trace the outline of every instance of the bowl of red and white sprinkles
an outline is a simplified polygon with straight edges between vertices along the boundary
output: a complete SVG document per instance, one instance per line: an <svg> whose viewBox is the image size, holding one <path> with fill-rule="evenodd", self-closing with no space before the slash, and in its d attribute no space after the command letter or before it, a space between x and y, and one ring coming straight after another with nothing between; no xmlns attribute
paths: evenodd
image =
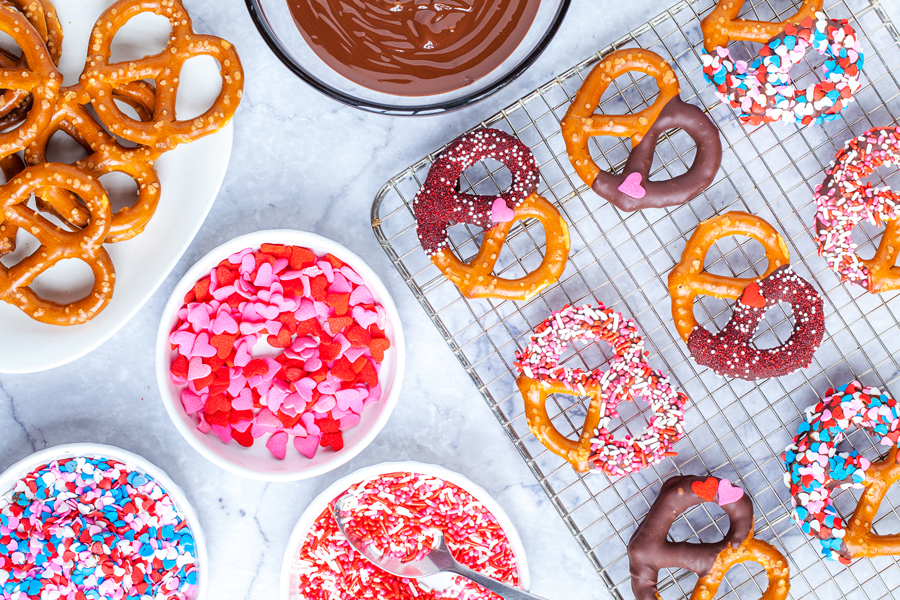
<svg viewBox="0 0 900 600"><path fill-rule="evenodd" d="M347 526L370 532L373 545L388 552L413 558L427 551L435 530L442 531L448 546L458 561L484 574L527 590L530 582L522 543L508 516L487 492L463 476L438 466L413 462L385 463L362 469L337 481L318 496L302 514L290 538L282 568L281 587L283 600L355 600L359 598L406 600L416 599L495 600L497 596L467 579L445 573L417 579L396 577L378 568L353 550L339 530L332 513L334 501L349 495L351 499L343 508L349 513Z"/></svg>
<svg viewBox="0 0 900 600"><path fill-rule="evenodd" d="M0 598L16 600L30 598L80 600L98 598L117 600L149 598L160 600L195 600L205 597L207 557L198 518L181 490L161 470L139 456L115 447L93 444L71 444L40 451L11 466L0 477Z"/></svg>
<svg viewBox="0 0 900 600"><path fill-rule="evenodd" d="M184 437L205 457L222 467L248 477L272 481L301 479L315 476L342 465L358 454L380 432L396 404L403 375L404 347L400 318L393 301L376 274L356 255L335 242L310 233L289 230L260 231L233 239L210 252L186 273L165 307L157 338L157 380L170 417Z"/></svg>

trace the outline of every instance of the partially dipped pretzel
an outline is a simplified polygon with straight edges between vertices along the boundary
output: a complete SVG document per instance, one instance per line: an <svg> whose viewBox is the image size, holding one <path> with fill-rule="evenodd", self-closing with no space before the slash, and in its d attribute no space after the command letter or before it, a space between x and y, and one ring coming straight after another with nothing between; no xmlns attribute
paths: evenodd
<svg viewBox="0 0 900 600"><path fill-rule="evenodd" d="M529 149L515 138L499 130L485 129L465 135L452 142L431 167L425 182L415 197L413 205L417 223L416 231L425 252L446 277L456 285L464 296L471 298L486 297L526 301L559 279L566 265L570 244L568 226L554 206L536 193L538 181L537 166ZM503 244L514 222L529 218L537 218L544 227L546 246L541 264L531 272L520 278L508 279L492 274ZM485 158L495 159L507 166L512 174L512 184L508 190L498 195L474 195L457 191L455 185L464 170ZM463 262L449 249L448 227L457 223L467 223L484 228L486 232L477 255L468 263Z"/></svg>
<svg viewBox="0 0 900 600"><path fill-rule="evenodd" d="M773 546L754 537L754 515L752 499L739 487L733 485L728 480L714 477L675 476L664 482L656 499L645 518L634 532L627 546L633 590L636 600L655 600L661 598L657 589L659 570L666 568L680 568L690 570L699 576L690 600L712 600L729 568L737 564L750 561L759 563L765 570L769 583L761 598L765 600L784 600L789 590L789 566L784 556ZM666 538L674 521L690 508L705 502L716 502L729 517L729 528L722 541L709 543L669 542Z"/></svg>
<svg viewBox="0 0 900 600"><path fill-rule="evenodd" d="M594 67L579 90L561 122L562 133L570 161L579 177L598 194L623 211L679 205L694 197L712 182L721 163L722 148L718 130L700 108L683 102L679 95L679 83L674 71L663 58L648 50L629 48L613 52ZM615 78L634 70L654 77L659 87L659 94L652 105L634 114L626 115L609 115L595 111L604 93ZM658 138L667 131L681 127L698 145L693 163L687 172L665 181L649 181L649 175ZM591 156L587 145L592 136L631 137L632 150L621 173L617 175L601 170Z"/></svg>

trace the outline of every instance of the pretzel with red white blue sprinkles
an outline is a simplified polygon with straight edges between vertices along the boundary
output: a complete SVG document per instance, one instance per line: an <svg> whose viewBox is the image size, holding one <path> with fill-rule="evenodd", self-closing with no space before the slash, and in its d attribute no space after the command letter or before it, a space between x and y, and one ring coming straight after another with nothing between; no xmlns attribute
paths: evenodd
<svg viewBox="0 0 900 600"><path fill-rule="evenodd" d="M733 60L727 48L720 46L709 54L704 48L702 56L703 72L707 81L715 86L716 94L722 101L741 111L739 118L744 124L757 125L766 122L782 121L801 125L820 124L836 119L841 111L845 109L861 86L858 77L864 62L864 56L856 33L846 20L827 19L823 12L817 12L814 20L808 17L797 25L787 24L784 31L762 46L758 56L750 62ZM827 57L822 67L823 80L804 89L797 89L792 82L789 70L801 61L810 47Z"/></svg>
<svg viewBox="0 0 900 600"><path fill-rule="evenodd" d="M822 555L827 559L849 564L854 557L900 554L900 543L895 536L876 536L869 530L887 489L900 478L900 469L896 459L900 428L900 407L895 400L877 388L863 385L856 380L835 390L829 389L821 401L805 411L805 420L800 424L797 436L782 456L786 466L785 484L789 487L794 507L790 517L807 534L819 539ZM873 464L856 451L837 452L836 446L844 439L846 430L852 425L858 425L870 434L880 438L880 444L892 448L886 460ZM850 520L845 523L834 507L832 489L852 488L865 489L859 504Z"/></svg>
<svg viewBox="0 0 900 600"><path fill-rule="evenodd" d="M900 268L895 267L900 247L900 196L886 187L875 187L866 180L880 166L900 167L900 126L874 128L847 142L826 170L826 179L815 189L816 215L815 221L819 253L826 261L829 267L839 274L842 281L849 281L865 288L874 293L900 289ZM869 259L862 259L855 252L857 245L852 238L852 230L864 220L878 226L885 220L887 224L875 255Z"/></svg>
<svg viewBox="0 0 900 600"><path fill-rule="evenodd" d="M548 449L565 459L578 471L601 470L612 476L621 476L675 455L672 448L683 434L685 395L672 387L667 376L653 369L643 360L644 346L634 321L601 305L572 307L568 305L551 315L537 326L525 350L516 354L517 383L526 405L526 416L530 430ZM591 395L591 401L579 441L570 440L555 428L546 410L546 399L550 393ZM614 439L608 427L612 418L618 417L617 406L622 400L631 400L637 395L648 401L654 414L649 427L635 440L628 434L623 441ZM612 346L614 353L605 372L564 367L559 362L570 341L604 340Z"/></svg>

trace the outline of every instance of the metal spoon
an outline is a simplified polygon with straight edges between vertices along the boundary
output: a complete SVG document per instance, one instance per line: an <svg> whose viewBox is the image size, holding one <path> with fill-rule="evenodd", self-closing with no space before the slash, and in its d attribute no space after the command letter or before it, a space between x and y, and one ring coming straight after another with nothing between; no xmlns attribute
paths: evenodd
<svg viewBox="0 0 900 600"><path fill-rule="evenodd" d="M352 548L376 566L387 572L400 577L417 578L444 572L448 572L460 575L496 593L506 600L545 600L540 597L491 578L473 570L457 562L446 545L442 531L435 530L435 547L425 556L419 560L404 562L396 558L381 556L374 552L371 545L366 543L367 540L346 529L342 515L347 495L336 502L333 509L333 514L338 527L347 539Z"/></svg>

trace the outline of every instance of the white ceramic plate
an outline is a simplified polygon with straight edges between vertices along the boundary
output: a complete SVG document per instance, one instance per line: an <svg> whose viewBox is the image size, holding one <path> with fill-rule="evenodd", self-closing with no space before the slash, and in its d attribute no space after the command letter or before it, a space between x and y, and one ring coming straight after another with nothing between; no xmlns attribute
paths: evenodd
<svg viewBox="0 0 900 600"><path fill-rule="evenodd" d="M0 476L0 494L4 494L14 487L16 481L23 477L37 467L55 460L78 457L109 458L128 464L149 475L163 488L173 500L178 510L187 522L195 541L195 554L198 566L197 595L190 600L204 600L207 591L208 561L204 537L197 514L180 487L169 478L166 473L143 457L114 446L90 443L73 443L49 448L30 455L6 469Z"/></svg>
<svg viewBox="0 0 900 600"><path fill-rule="evenodd" d="M39 371L59 366L85 355L116 333L146 302L171 271L198 231L214 201L225 175L231 151L233 130L230 124L217 134L177 148L161 157L156 164L162 189L158 210L142 234L130 240L106 246L115 265L117 280L113 298L104 311L85 325L59 327L36 322L14 307L0 302L0 372L15 373ZM65 76L64 85L75 83L84 66L90 32L99 15L110 4L111 0L67 0L55 3L64 31L63 56L59 67ZM221 84L215 61L205 56L187 61L183 71L176 109L179 118L189 118L205 111L219 92ZM154 15L141 15L124 26L113 43L113 60L122 60L157 52L164 47L170 31L168 21ZM90 273L86 265L75 261L64 261L38 278L35 285L39 292L90 289ZM114 201L119 188L124 192L135 187L126 177L115 174L101 179ZM5 265L34 250L38 242L21 234L21 250L2 261ZM65 147L60 147L58 155L50 154L51 160L67 160Z"/></svg>
<svg viewBox="0 0 900 600"><path fill-rule="evenodd" d="M363 480L390 473L403 472L419 473L439 478L456 485L469 493L484 505L486 509L494 515L507 537L518 567L519 587L526 591L530 589L530 578L523 544L515 527L505 511L488 492L461 474L446 469L440 466L412 461L381 463L360 469L336 481L313 500L300 517L290 537L282 565L280 589L282 600L306 600L293 590L298 589L293 567L295 558L299 552L310 528L321 513L333 499L353 485ZM435 587L439 586L442 573L427 578Z"/></svg>
<svg viewBox="0 0 900 600"><path fill-rule="evenodd" d="M156 372L160 393L170 417L184 438L202 455L221 467L246 477L269 481L288 481L310 478L339 467L358 455L378 434L386 423L398 399L404 371L405 347L400 316L393 300L383 283L361 258L336 242L312 233L290 230L269 230L256 232L237 237L214 249L196 263L175 287L163 311L156 344ZM185 412L180 397L183 387L175 385L170 376L170 365L175 356L168 339L177 322L177 313L183 304L184 295L218 263L232 254L247 248L258 248L264 243L296 245L308 248L320 256L329 252L349 265L364 279L375 300L384 307L387 315L386 336L392 346L386 353L379 375L382 398L365 406L358 424L344 432L344 447L338 452L320 449L312 459L303 456L289 444L286 459L278 460L267 449L263 438L257 439L252 447L246 449L235 442L224 445L216 434L197 431L198 418Z"/></svg>

